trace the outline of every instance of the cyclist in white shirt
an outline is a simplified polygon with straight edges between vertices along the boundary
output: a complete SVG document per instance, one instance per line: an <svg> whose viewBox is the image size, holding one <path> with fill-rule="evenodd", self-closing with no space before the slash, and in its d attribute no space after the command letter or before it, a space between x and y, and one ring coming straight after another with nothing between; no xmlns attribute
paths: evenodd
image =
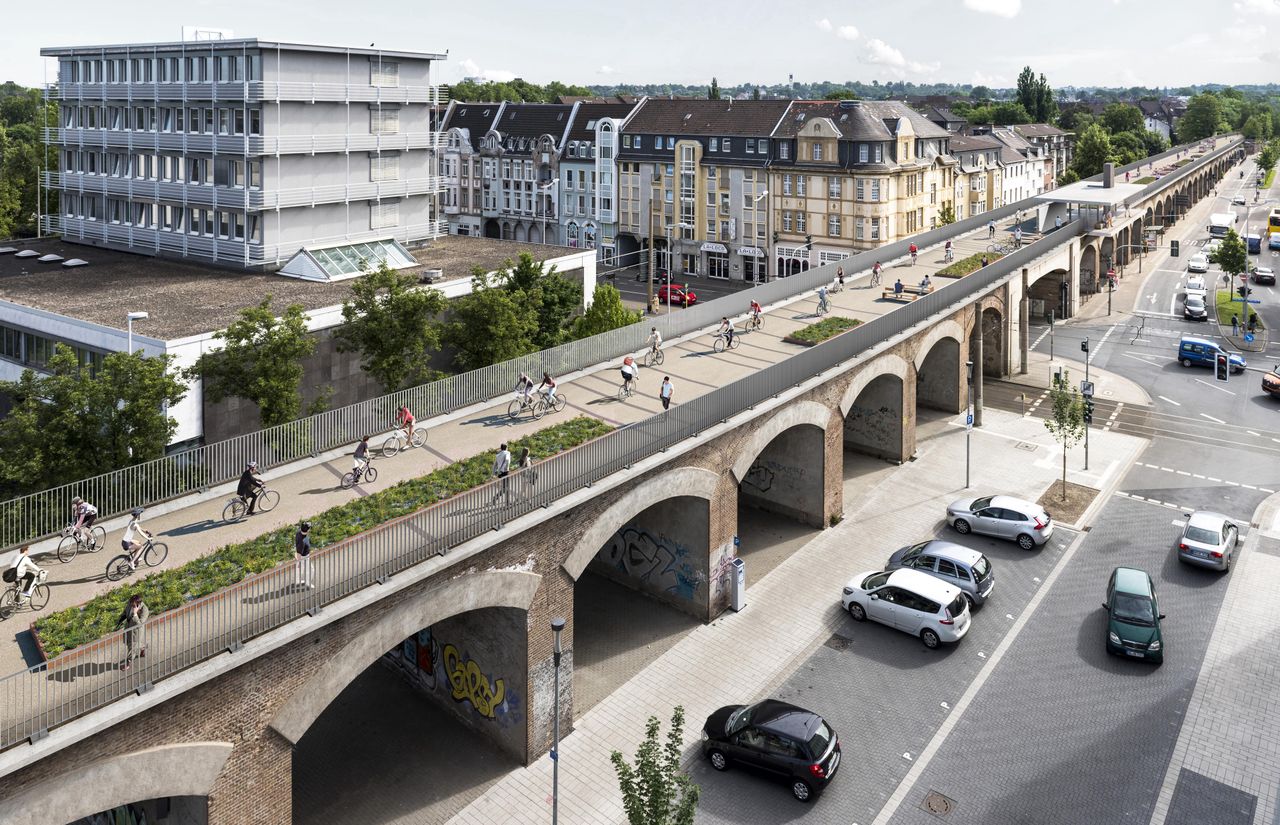
<svg viewBox="0 0 1280 825"><path fill-rule="evenodd" d="M735 329L732 323L727 317L722 317L722 321L720 326L717 331L718 335L725 337L727 346L732 346Z"/></svg>
<svg viewBox="0 0 1280 825"><path fill-rule="evenodd" d="M138 562L138 556L143 546L141 538L150 539L154 537L141 526L140 517L144 509L138 506L131 511L131 518L126 527L121 541L123 550L130 554L130 563L135 570Z"/></svg>
<svg viewBox="0 0 1280 825"><path fill-rule="evenodd" d="M73 509L73 518L75 518L74 530L78 535L82 529L87 530L91 528L98 514L97 508L80 497L76 496L72 501Z"/></svg>
<svg viewBox="0 0 1280 825"><path fill-rule="evenodd" d="M662 337L660 333L655 327L651 327L651 332L646 341L653 353L656 354L661 347L662 341Z"/></svg>
<svg viewBox="0 0 1280 825"><path fill-rule="evenodd" d="M522 371L519 376L516 387L516 391L521 397L522 403L527 406L531 403L531 396L534 386L532 380L526 373Z"/></svg>
<svg viewBox="0 0 1280 825"><path fill-rule="evenodd" d="M14 583L20 583L19 588L18 600L19 604L30 598L32 587L43 570L29 557L29 546L23 546L13 557L9 566L14 572Z"/></svg>

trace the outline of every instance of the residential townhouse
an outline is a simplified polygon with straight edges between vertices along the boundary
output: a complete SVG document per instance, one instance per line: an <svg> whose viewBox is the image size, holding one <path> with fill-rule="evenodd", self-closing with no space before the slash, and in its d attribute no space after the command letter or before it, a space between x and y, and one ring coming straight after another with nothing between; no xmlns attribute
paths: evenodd
<svg viewBox="0 0 1280 825"><path fill-rule="evenodd" d="M949 142L950 152L959 164L959 174L963 176L965 185L963 211L958 205L956 211L957 219L976 216L1002 205L1003 191L1003 168L1000 162L1000 154L1006 148L1000 141L989 135L976 136L952 136Z"/></svg>
<svg viewBox="0 0 1280 825"><path fill-rule="evenodd" d="M946 107L929 106L922 109L922 113L932 122L954 134L964 134L968 126L968 120Z"/></svg>
<svg viewBox="0 0 1280 825"><path fill-rule="evenodd" d="M559 211L559 238L568 247L597 249L600 262L617 263L617 192L618 182L617 158L621 126L635 104L619 102L608 103L592 102L584 99L575 102L556 177L561 207Z"/></svg>
<svg viewBox="0 0 1280 825"><path fill-rule="evenodd" d="M1167 140L1172 141L1174 116L1171 110L1163 101L1149 100L1140 100L1135 103L1142 113L1145 128L1160 135Z"/></svg>
<svg viewBox="0 0 1280 825"><path fill-rule="evenodd" d="M485 185L479 145L495 124L504 104L498 103L450 101L442 119L443 145L441 155L440 170L444 186L442 198L442 210L447 221L449 234L477 236L484 236L484 217L482 213Z"/></svg>
<svg viewBox="0 0 1280 825"><path fill-rule="evenodd" d="M1074 134L1046 123L1020 124L1012 126L1013 131L1021 137L1042 149L1046 160L1045 169L1045 190L1053 188L1060 177L1071 165L1073 160Z"/></svg>
<svg viewBox="0 0 1280 825"><path fill-rule="evenodd" d="M1004 166L1003 179L1003 203L1010 203L1042 193L1050 181L1045 171L1046 161L1043 151L1039 147L1023 138L1009 127L995 127L989 133L1004 145L1001 155L1001 162Z"/></svg>

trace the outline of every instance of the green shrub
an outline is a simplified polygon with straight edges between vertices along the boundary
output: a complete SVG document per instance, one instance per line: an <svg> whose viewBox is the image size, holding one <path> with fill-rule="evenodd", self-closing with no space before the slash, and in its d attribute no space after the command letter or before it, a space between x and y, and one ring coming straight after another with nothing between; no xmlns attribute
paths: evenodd
<svg viewBox="0 0 1280 825"><path fill-rule="evenodd" d="M986 253L977 253L955 261L947 266L937 271L934 275L955 278L962 277L982 268L982 257L988 257L988 264L992 263L1004 256L996 251Z"/></svg>
<svg viewBox="0 0 1280 825"><path fill-rule="evenodd" d="M111 633L130 595L139 592L154 615L235 584L251 574L263 572L293 557L294 525L287 525L247 541L225 546L182 566L155 573L95 597L82 605L68 608L36 621L34 630L48 659ZM379 492L337 506L313 516L312 544L317 550L485 483L491 476L493 453L488 452L465 458L417 478L406 480ZM542 460L609 432L613 428L598 420L580 417L538 431L509 444L514 455L527 446L535 459Z"/></svg>
<svg viewBox="0 0 1280 825"><path fill-rule="evenodd" d="M1142 185L1149 184L1154 182L1158 179L1153 176L1148 175L1140 178L1134 181L1135 184Z"/></svg>
<svg viewBox="0 0 1280 825"><path fill-rule="evenodd" d="M782 339L786 342L808 346L813 346L861 324L861 320L832 315L796 331Z"/></svg>

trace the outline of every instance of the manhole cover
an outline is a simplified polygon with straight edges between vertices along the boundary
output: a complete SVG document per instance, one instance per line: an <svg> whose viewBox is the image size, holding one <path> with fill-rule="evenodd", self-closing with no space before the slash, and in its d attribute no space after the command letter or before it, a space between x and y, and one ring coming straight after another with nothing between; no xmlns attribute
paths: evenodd
<svg viewBox="0 0 1280 825"><path fill-rule="evenodd" d="M939 817L947 815L955 809L956 805L955 801L936 791L930 791L923 800L920 807L925 811L931 814Z"/></svg>
<svg viewBox="0 0 1280 825"><path fill-rule="evenodd" d="M1038 449L1037 445L1024 442L1020 442L1015 445L1015 449L1017 449L1029 452L1034 452Z"/></svg>
<svg viewBox="0 0 1280 825"><path fill-rule="evenodd" d="M852 642L850 638L842 636L838 634L834 634L823 644L827 647L837 651L846 651L850 646Z"/></svg>

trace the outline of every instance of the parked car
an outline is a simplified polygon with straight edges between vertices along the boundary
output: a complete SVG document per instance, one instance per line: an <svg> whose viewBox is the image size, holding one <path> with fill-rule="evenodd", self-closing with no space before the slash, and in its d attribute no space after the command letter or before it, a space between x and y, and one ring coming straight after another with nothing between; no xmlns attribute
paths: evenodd
<svg viewBox="0 0 1280 825"><path fill-rule="evenodd" d="M660 303L665 304L669 302L673 305L680 305L686 307L696 303L697 297L693 291L682 287L665 284L659 288L657 295L657 299Z"/></svg>
<svg viewBox="0 0 1280 825"><path fill-rule="evenodd" d="M715 770L723 771L735 763L772 775L788 783L796 799L807 802L819 795L835 775L841 760L839 736L818 714L781 701L769 699L750 705L733 705L720 708L708 717L702 731L702 750Z"/></svg>
<svg viewBox="0 0 1280 825"><path fill-rule="evenodd" d="M936 539L925 541L899 549L890 556L886 569L891 571L902 568L909 568L930 574L951 585L960 589L972 606L983 605L994 588L995 575L990 561L981 553L954 543Z"/></svg>
<svg viewBox="0 0 1280 825"><path fill-rule="evenodd" d="M1052 535L1054 524L1049 513L1038 504L1008 496L996 495L958 500L949 505L946 512L947 523L963 535L972 532L1015 541L1023 550L1031 550L1044 544Z"/></svg>
<svg viewBox="0 0 1280 825"><path fill-rule="evenodd" d="M1145 571L1124 567L1118 567L1113 570L1108 584L1103 608L1108 611L1106 649L1108 653L1143 659L1158 664L1162 663L1164 652L1160 623L1165 616L1159 612L1155 589L1150 577Z"/></svg>
<svg viewBox="0 0 1280 825"><path fill-rule="evenodd" d="M1188 295L1184 301L1184 318L1191 320L1204 321L1208 320L1208 315L1204 297L1197 295Z"/></svg>
<svg viewBox="0 0 1280 825"><path fill-rule="evenodd" d="M1273 367L1272 372L1263 374L1262 379L1262 388L1264 392L1274 397L1280 397L1280 364Z"/></svg>
<svg viewBox="0 0 1280 825"><path fill-rule="evenodd" d="M1253 269L1251 276L1254 283L1260 285L1275 285L1276 281L1274 270L1269 267L1257 267Z"/></svg>
<svg viewBox="0 0 1280 825"><path fill-rule="evenodd" d="M1232 197L1231 202L1234 205L1241 205L1239 206L1247 205L1247 199L1242 195L1237 195Z"/></svg>
<svg viewBox="0 0 1280 825"><path fill-rule="evenodd" d="M1197 276L1189 276L1185 286L1185 292L1187 296L1193 296L1204 297L1207 293L1207 286L1205 278Z"/></svg>
<svg viewBox="0 0 1280 825"><path fill-rule="evenodd" d="M1178 547L1178 559L1182 562L1227 572L1233 560L1239 537L1240 527L1223 514L1209 511L1195 511L1186 515L1186 521Z"/></svg>
<svg viewBox="0 0 1280 825"><path fill-rule="evenodd" d="M1178 359L1183 366L1190 367L1196 365L1214 367L1218 355L1226 352L1216 343L1208 340L1191 337L1185 337L1180 340L1178 352ZM1235 353L1228 353L1230 372L1238 374L1246 368L1247 364L1243 357Z"/></svg>
<svg viewBox="0 0 1280 825"><path fill-rule="evenodd" d="M957 642L965 636L970 626L969 603L960 590L929 574L913 569L900 569L892 571L867 571L856 576L843 587L842 603L853 619L860 622L869 618L920 638L927 648L936 649L940 644Z"/></svg>
<svg viewBox="0 0 1280 825"><path fill-rule="evenodd" d="M1209 257L1204 253L1195 253L1188 260L1187 268L1189 272L1198 273L1203 273L1208 271L1209 265Z"/></svg>

